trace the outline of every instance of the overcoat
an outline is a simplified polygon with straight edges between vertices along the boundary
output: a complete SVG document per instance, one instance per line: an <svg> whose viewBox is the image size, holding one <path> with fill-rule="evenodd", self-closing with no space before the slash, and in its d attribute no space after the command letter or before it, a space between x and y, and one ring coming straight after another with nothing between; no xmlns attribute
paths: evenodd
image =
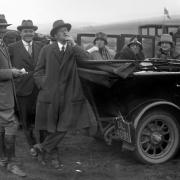
<svg viewBox="0 0 180 180"><path fill-rule="evenodd" d="M91 108L86 98L83 93L77 69L78 60L85 60L89 59L89 54L76 45L75 47L67 46L63 55L60 51L57 43L53 43L53 44L45 46L42 50L40 54L38 62L36 67L34 76L37 84L40 89L37 106L36 115L36 124L35 122L36 129L42 129L50 131L48 132L65 131L84 128L93 127L94 134L96 130L96 122L95 117Z"/></svg>
<svg viewBox="0 0 180 180"><path fill-rule="evenodd" d="M24 69L29 73L15 80L15 82L16 92L17 96L27 96L31 94L35 86L35 84L33 76L34 71L37 61L40 51L43 45L42 43L34 41L32 45L33 51L32 57L29 53L28 53L23 44L22 41L18 41L9 45L9 52L11 60L12 66L19 69L25 68Z"/></svg>
<svg viewBox="0 0 180 180"><path fill-rule="evenodd" d="M14 108L15 102L15 94L14 90L13 77L11 69L12 68L11 65L8 53L6 47L2 48L0 45L0 111Z"/></svg>

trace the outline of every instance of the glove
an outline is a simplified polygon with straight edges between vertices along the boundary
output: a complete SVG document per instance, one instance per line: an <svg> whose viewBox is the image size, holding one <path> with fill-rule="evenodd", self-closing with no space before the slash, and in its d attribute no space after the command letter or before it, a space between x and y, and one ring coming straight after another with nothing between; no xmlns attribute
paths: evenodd
<svg viewBox="0 0 180 180"><path fill-rule="evenodd" d="M99 48L96 46L94 46L88 50L86 50L90 53L94 52L95 51L99 51Z"/></svg>

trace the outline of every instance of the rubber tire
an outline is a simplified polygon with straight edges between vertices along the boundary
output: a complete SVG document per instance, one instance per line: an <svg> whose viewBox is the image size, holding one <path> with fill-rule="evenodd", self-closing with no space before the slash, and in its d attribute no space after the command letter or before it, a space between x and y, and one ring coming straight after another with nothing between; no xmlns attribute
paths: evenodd
<svg viewBox="0 0 180 180"><path fill-rule="evenodd" d="M177 152L179 148L179 144L180 138L179 139L180 133L179 124L178 124L176 119L171 113L161 110L153 110L144 115L140 121L138 125L136 130L135 145L135 149L134 154L135 152L135 156L141 163L150 164L158 164L163 163L171 159ZM140 136L140 132L142 129L145 123L149 122L154 119L159 119L161 118L171 125L174 131L174 142L167 155L162 158L158 159L152 159L144 155L142 151L141 152L141 148L138 144L138 139Z"/></svg>

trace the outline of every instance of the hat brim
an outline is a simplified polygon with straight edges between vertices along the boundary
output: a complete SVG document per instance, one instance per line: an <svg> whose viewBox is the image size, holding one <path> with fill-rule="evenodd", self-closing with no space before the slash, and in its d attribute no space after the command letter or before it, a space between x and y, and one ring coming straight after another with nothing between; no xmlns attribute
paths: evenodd
<svg viewBox="0 0 180 180"><path fill-rule="evenodd" d="M69 32L71 29L71 24L67 23L66 23L62 25L60 25L52 29L50 33L50 34L53 38L55 34L56 34L57 30L63 27L66 27Z"/></svg>
<svg viewBox="0 0 180 180"><path fill-rule="evenodd" d="M142 44L134 42L130 42L128 45L128 47L129 47L134 44L139 46L141 49L142 51L143 47Z"/></svg>
<svg viewBox="0 0 180 180"><path fill-rule="evenodd" d="M165 41L159 41L161 42L157 42L159 43L156 45L161 46L161 43L166 42L171 44L171 46L174 46L174 43L173 42Z"/></svg>
<svg viewBox="0 0 180 180"><path fill-rule="evenodd" d="M1 23L0 22L0 26L9 26L13 24Z"/></svg>
<svg viewBox="0 0 180 180"><path fill-rule="evenodd" d="M99 40L103 40L107 46L108 43L106 39L97 37L97 38L94 39L94 45L96 41Z"/></svg>
<svg viewBox="0 0 180 180"><path fill-rule="evenodd" d="M22 31L24 29L33 29L35 31L39 28L36 26L19 26L18 25L17 30Z"/></svg>

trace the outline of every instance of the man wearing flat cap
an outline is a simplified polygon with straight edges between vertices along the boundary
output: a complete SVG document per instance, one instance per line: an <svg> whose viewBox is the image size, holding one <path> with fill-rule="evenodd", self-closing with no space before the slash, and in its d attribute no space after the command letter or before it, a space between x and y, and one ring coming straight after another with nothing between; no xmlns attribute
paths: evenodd
<svg viewBox="0 0 180 180"><path fill-rule="evenodd" d="M46 138L42 144L34 146L42 153L49 153L56 148L64 137L67 131L84 128L95 127L96 127L96 123L94 115L86 98L83 93L77 69L77 65L79 60L89 60L89 53L83 50L77 45L73 39L69 34L71 27L70 23L66 23L62 20L58 20L54 22L53 27L50 34L57 40L53 44L45 46L42 50L36 67L34 76L36 80L36 82L40 89L37 106L36 121L35 125L38 130L42 129L46 130L50 133Z"/></svg>
<svg viewBox="0 0 180 180"><path fill-rule="evenodd" d="M33 41L33 38L38 27L33 25L33 22L30 20L23 20L21 25L17 27L17 29L20 33L21 37L21 40L12 44L9 45L9 51L12 64L12 66L18 69L20 69L26 72L26 74L20 78L16 79L15 82L16 91L22 124L30 149L30 153L35 157L35 153L33 149L33 146L36 142L33 133L33 127L35 119L35 112L38 90L35 84L33 76L39 53L42 47L42 43Z"/></svg>

